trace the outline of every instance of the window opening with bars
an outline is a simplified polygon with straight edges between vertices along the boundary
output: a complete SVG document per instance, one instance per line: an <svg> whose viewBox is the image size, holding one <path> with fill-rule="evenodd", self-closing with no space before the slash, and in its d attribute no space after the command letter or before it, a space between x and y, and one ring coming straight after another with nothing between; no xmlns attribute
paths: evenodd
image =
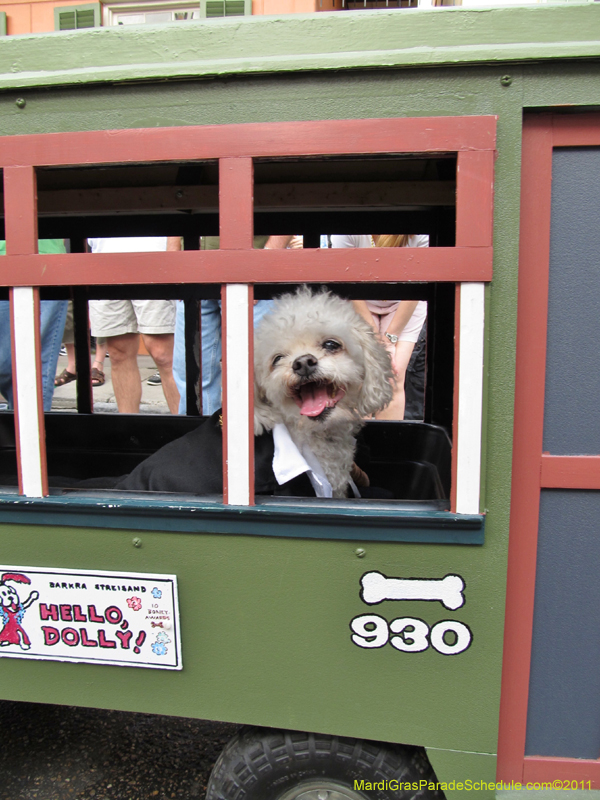
<svg viewBox="0 0 600 800"><path fill-rule="evenodd" d="M259 300L299 283L324 285L348 298L412 296L430 303L427 356L430 366L424 415L433 423L439 421L454 438L452 465L446 452L441 483L447 497L452 472L452 505L458 512L476 514L479 510L478 482L481 430L481 353L473 353L472 341L483 341L483 283L491 278L491 191L493 171L494 119L442 120L433 132L419 120L371 121L309 124L314 140L337 125L339 136L327 136L329 150L318 157L306 153L306 124L283 125L281 154L265 152L264 126L243 126L248 155L240 156L237 141L217 129L169 129L157 137L155 131L144 131L144 148L128 149L128 131L111 151L109 168L104 133L64 135L78 139L67 161L58 164L53 154L39 158L39 147L29 150L33 137L19 137L25 153L35 151L37 162L28 167L5 168L4 191L7 255L2 261L4 285L11 285L10 275L20 274L23 288L41 286L42 299L68 285L81 304L93 296L113 295L123 286L126 294L157 294L186 300L189 336L193 339L199 299L251 283ZM36 253L37 233L41 237L63 237L75 243L90 235L182 235L184 252L103 257L76 251L42 260ZM429 233L432 246L423 251L372 249L352 253L318 248L318 233L373 231L375 215L391 230ZM224 434L225 503L240 505L254 502L248 466L232 479L232 465L239 450L239 435L247 437L252 451L248 400L239 393L225 401L225 418L239 420L236 445ZM304 234L305 251L256 251L251 232L258 234ZM34 496L48 492L45 456L39 451L32 469L41 480L25 481L20 459L21 491ZM239 370L247 356L230 350L224 337L224 372ZM221 234L219 250L199 252L199 236ZM167 440L192 422L173 418ZM17 416L16 439L23 453L27 435ZM356 152L348 152L347 125L366 137L351 137ZM454 334L460 335L460 356L452 367ZM52 442L57 423L47 419L48 443ZM385 426L375 422L372 437L381 439ZM80 425L109 425L89 418ZM251 309L249 294L240 307ZM421 147L413 129L420 128ZM44 424L38 402L37 419ZM33 436L27 446L36 450ZM177 274L177 285L168 281Z"/></svg>

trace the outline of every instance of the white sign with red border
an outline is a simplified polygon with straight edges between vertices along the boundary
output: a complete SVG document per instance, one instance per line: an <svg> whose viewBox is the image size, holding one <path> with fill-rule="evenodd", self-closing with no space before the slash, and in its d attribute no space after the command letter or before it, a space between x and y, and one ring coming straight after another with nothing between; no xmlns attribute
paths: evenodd
<svg viewBox="0 0 600 800"><path fill-rule="evenodd" d="M78 662L177 670L182 669L177 583L175 575L119 572L61 570L32 567L0 566L0 657Z"/></svg>

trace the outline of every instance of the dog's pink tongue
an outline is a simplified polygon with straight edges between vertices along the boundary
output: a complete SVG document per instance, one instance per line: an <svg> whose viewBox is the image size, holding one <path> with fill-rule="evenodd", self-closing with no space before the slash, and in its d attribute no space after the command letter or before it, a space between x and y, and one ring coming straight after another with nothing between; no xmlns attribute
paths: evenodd
<svg viewBox="0 0 600 800"><path fill-rule="evenodd" d="M328 404L330 399L327 390L326 386L319 386L315 384L307 384L300 387L301 400L300 409L300 414L308 416L316 416L320 415Z"/></svg>

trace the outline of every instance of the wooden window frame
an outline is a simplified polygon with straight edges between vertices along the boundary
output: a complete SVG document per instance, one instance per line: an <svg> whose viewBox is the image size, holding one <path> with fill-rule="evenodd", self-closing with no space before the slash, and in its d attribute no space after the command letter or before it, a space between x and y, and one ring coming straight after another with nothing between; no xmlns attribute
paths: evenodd
<svg viewBox="0 0 600 800"><path fill-rule="evenodd" d="M238 316L248 314L248 343L251 339L252 286L257 283L448 282L457 283L456 357L452 511L461 514L478 514L481 461L482 390L483 384L484 284L492 279L493 184L497 117L486 116L271 123L31 135L5 137L0 157L4 181L7 254L0 261L0 285L32 288L31 303L37 302L41 286L169 283L176 274L178 283L216 283L224 286L224 492L225 503L245 506L253 503L252 363L249 354L226 344L233 332L226 306L234 301ZM409 154L427 156L452 153L457 155L456 211L456 243L454 247L365 249L353 252L351 260L346 249L253 250L253 165L256 158L395 155ZM219 161L220 249L153 253L99 254L77 253L41 255L37 253L37 218L36 169L44 167L210 160ZM248 440L247 463L234 479L230 473L229 422L235 418L237 440ZM20 486L47 486L46 463L42 458L40 476L22 476L23 464L19 461ZM243 374L247 389L230 392L232 375ZM37 420L40 436L44 436L42 405L38 399ZM16 413L17 438L27 436ZM17 325L12 333L17 339L22 335ZM18 373L23 362L14 363Z"/></svg>
<svg viewBox="0 0 600 800"><path fill-rule="evenodd" d="M585 781L585 788L600 789L600 760L533 756L525 756L535 590L540 493L543 488L582 489L600 490L600 456L557 456L543 452L544 396L546 361L550 251L552 162L554 148L600 146L600 114L573 115L532 114L524 120L522 155L521 202L514 435L506 607L497 778L507 783L514 781L522 784L553 781Z"/></svg>

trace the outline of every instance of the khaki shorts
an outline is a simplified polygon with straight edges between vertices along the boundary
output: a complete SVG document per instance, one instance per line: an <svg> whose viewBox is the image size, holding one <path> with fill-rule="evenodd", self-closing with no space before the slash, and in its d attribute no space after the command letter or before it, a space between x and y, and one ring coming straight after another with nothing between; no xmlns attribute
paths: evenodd
<svg viewBox="0 0 600 800"><path fill-rule="evenodd" d="M89 307L91 330L92 335L96 337L111 337L131 333L154 334L173 334L175 329L175 301L171 300L97 300L89 302Z"/></svg>
<svg viewBox="0 0 600 800"><path fill-rule="evenodd" d="M427 301L419 301L412 315L398 337L399 341L417 342L420 332L427 315ZM366 301L367 306L378 326L378 331L383 335L393 320L398 303L393 306L386 308L376 306Z"/></svg>

